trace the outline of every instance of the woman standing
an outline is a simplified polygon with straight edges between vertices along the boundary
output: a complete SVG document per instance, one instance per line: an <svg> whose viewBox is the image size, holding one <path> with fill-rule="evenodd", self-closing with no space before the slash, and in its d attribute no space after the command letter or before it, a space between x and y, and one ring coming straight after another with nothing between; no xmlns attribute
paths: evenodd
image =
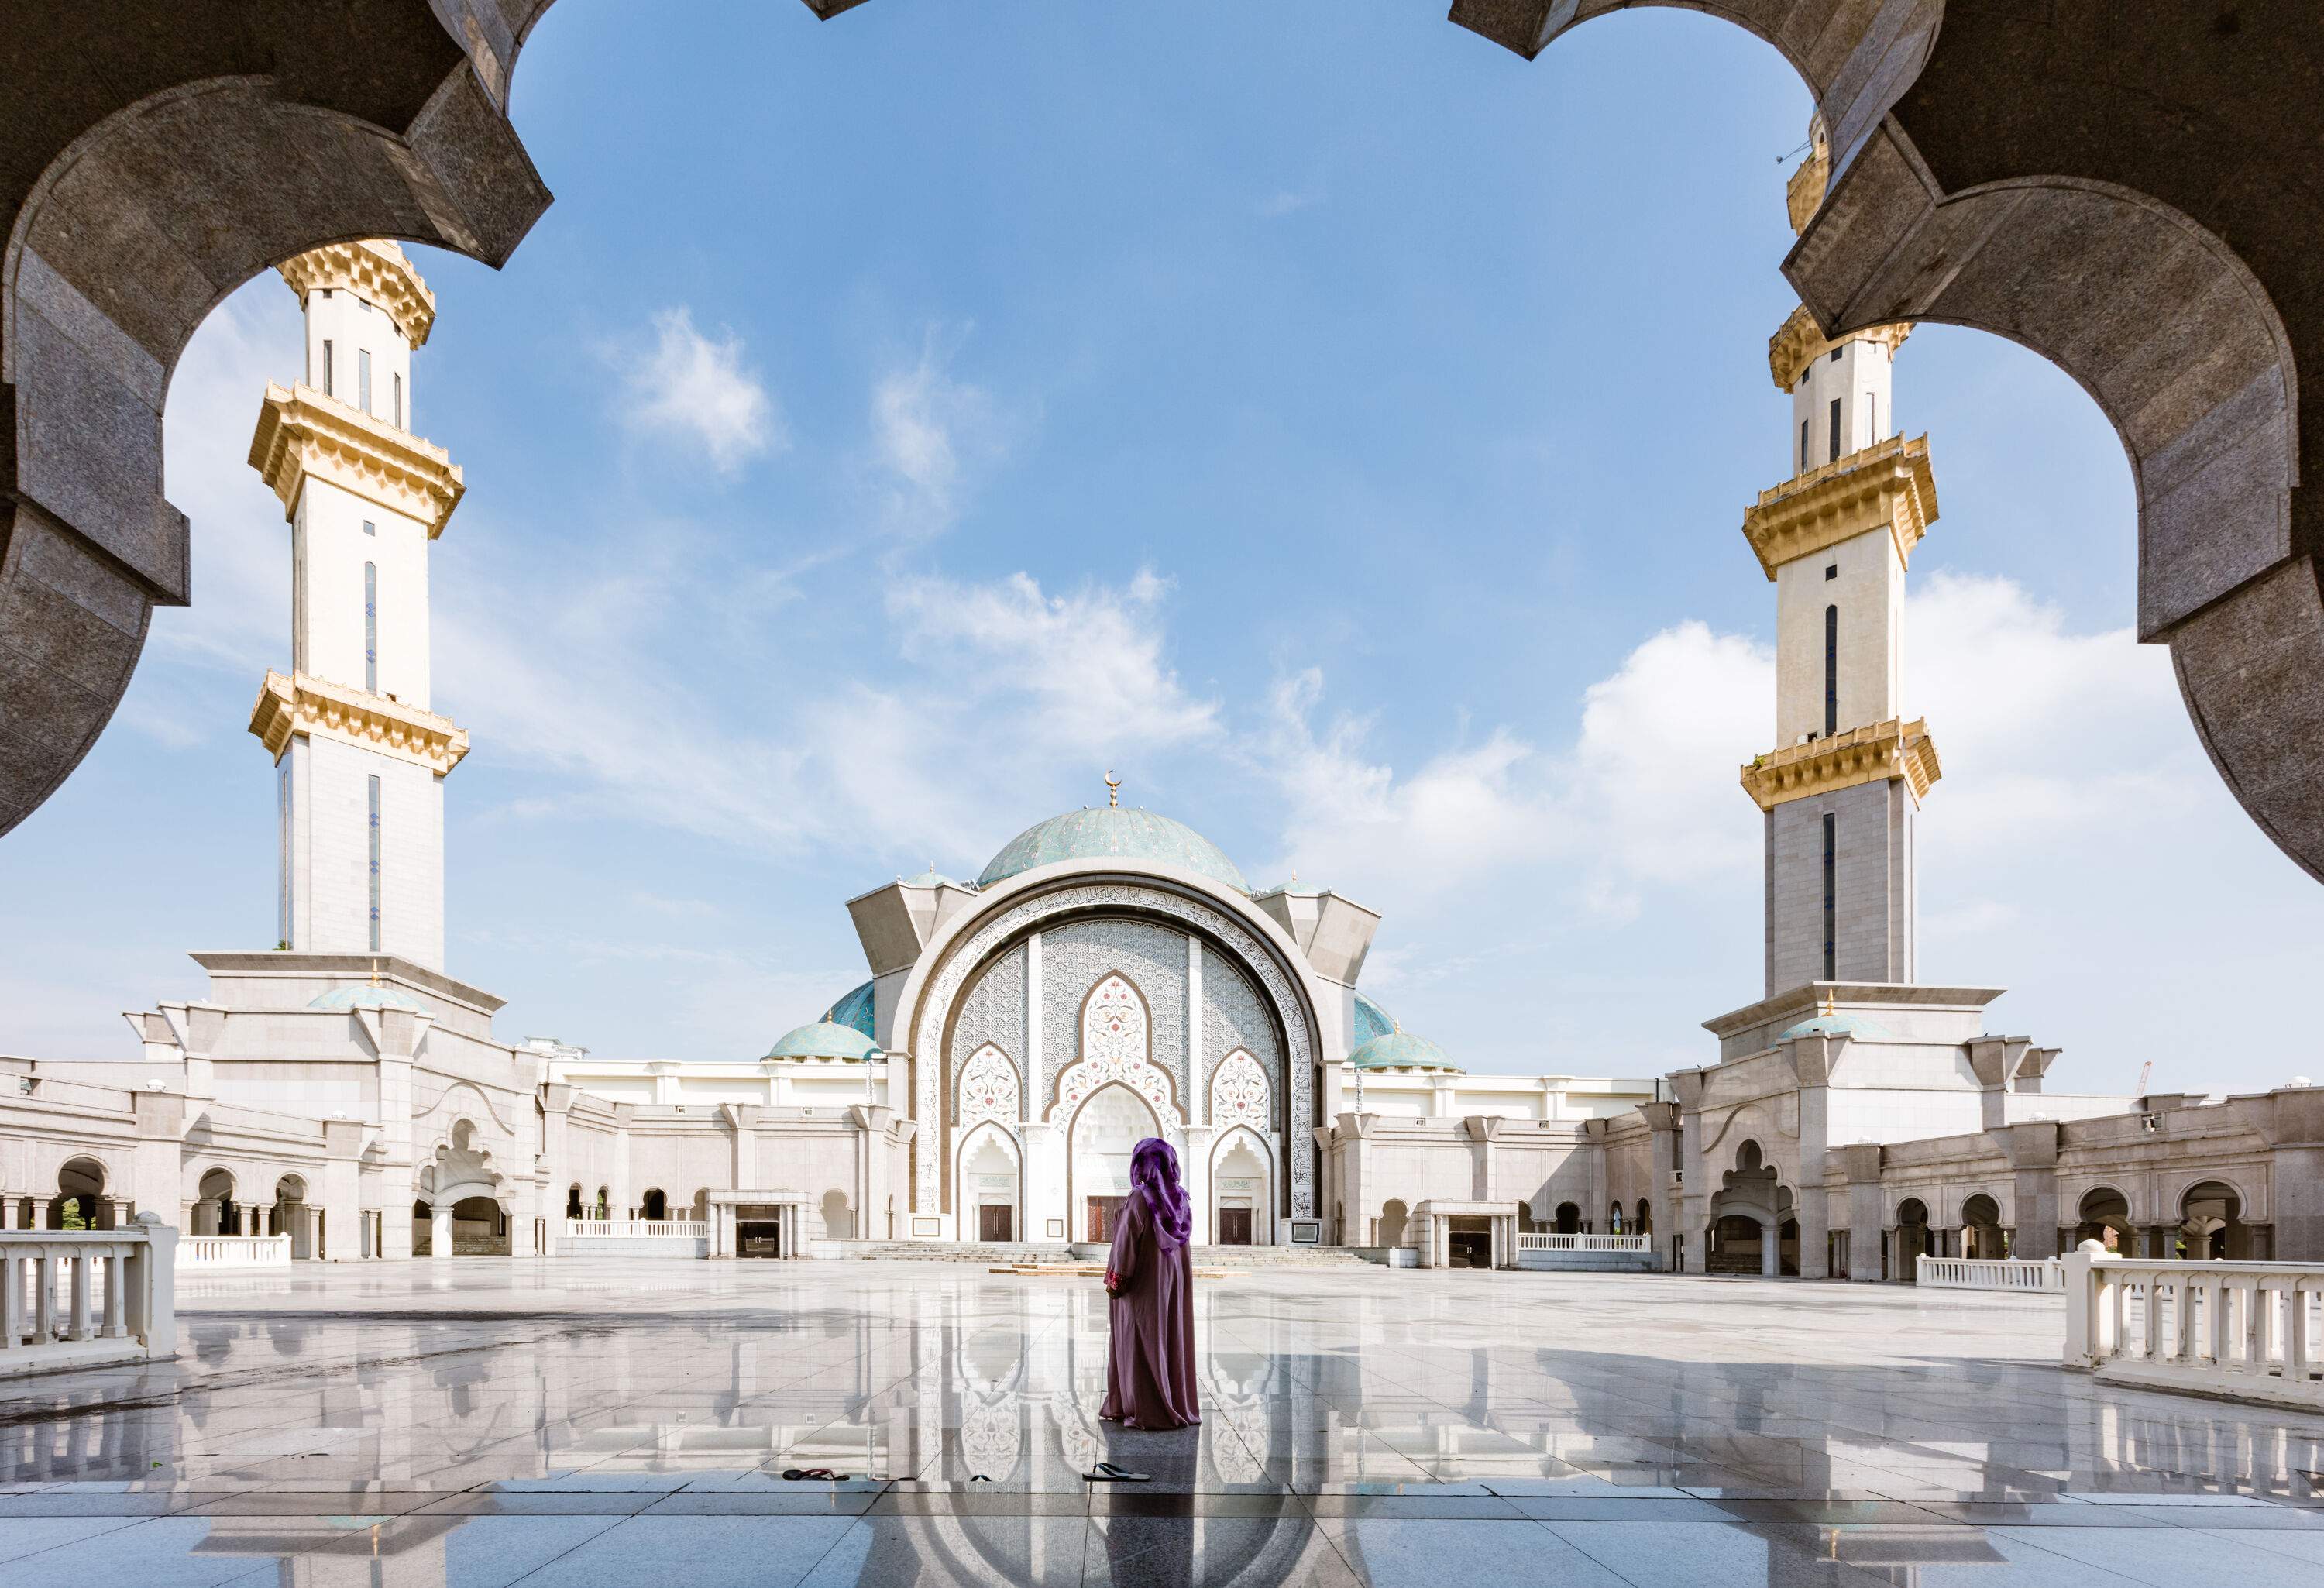
<svg viewBox="0 0 2324 1588"><path fill-rule="evenodd" d="M1176 1153L1167 1141L1150 1137L1137 1143L1131 1158L1131 1190L1119 1216L1104 1281L1111 1301L1106 1394L1099 1416L1139 1429L1167 1430L1200 1423L1194 1377L1190 1253L1191 1206L1180 1181Z"/></svg>

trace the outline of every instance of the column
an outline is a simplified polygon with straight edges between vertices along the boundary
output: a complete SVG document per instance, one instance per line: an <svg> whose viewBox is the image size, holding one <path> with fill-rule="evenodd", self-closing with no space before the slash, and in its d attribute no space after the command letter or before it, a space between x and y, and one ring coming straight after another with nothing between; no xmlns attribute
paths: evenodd
<svg viewBox="0 0 2324 1588"><path fill-rule="evenodd" d="M1193 1232L1189 1244L1211 1244L1215 1239L1210 1161L1213 1128L1197 1124L1185 1127L1185 1184L1193 1208ZM1275 1203L1269 1202L1270 1226L1277 1222L1271 1217ZM1254 1240L1262 1238L1265 1230L1254 1230ZM1277 1187L1269 1186L1270 1195Z"/></svg>
<svg viewBox="0 0 2324 1588"><path fill-rule="evenodd" d="M431 1254L436 1260L447 1259L453 1255L453 1217L450 1204L439 1200L430 1203Z"/></svg>
<svg viewBox="0 0 2324 1588"><path fill-rule="evenodd" d="M1760 1275L1766 1278L1780 1277L1780 1218L1763 1223L1760 1256Z"/></svg>

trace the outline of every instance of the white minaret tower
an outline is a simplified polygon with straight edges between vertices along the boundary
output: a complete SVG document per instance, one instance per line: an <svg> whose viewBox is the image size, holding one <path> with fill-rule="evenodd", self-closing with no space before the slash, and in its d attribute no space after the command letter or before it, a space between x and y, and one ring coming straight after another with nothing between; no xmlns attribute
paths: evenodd
<svg viewBox="0 0 2324 1588"><path fill-rule="evenodd" d="M431 712L428 554L464 492L462 475L445 452L414 435L410 352L426 342L436 313L432 292L392 242L356 242L312 250L281 267L305 311L306 376L296 387L268 386L249 458L283 503L292 532L292 669L267 674L250 725L276 760L280 816L279 938L295 952L396 956L439 970L443 960L443 779L467 752L466 732Z"/></svg>
<svg viewBox="0 0 2324 1588"><path fill-rule="evenodd" d="M1776 747L1742 770L1742 783L1765 812L1766 996L1817 982L1911 983L1915 977L1914 817L1941 770L1924 720L1903 718L1901 630L1908 559L1938 513L1926 440L1896 434L1890 395L1892 358L1911 328L1889 324L1827 342L1802 306L1770 340L1771 375L1792 398L1784 484L1762 493L1742 528L1777 597ZM1795 231L1816 211L1829 171L1829 145L1820 117L1812 129L1812 154L1792 180L1789 199Z"/></svg>

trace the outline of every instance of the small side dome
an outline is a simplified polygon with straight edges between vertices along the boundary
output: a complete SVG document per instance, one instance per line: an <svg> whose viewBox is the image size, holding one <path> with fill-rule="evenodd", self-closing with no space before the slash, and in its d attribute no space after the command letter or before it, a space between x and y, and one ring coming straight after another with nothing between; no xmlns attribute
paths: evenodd
<svg viewBox="0 0 2324 1588"><path fill-rule="evenodd" d="M973 891L976 891L976 884L959 881L937 871L932 863L921 872L909 877L901 877L897 880L906 886L919 887L949 886Z"/></svg>
<svg viewBox="0 0 2324 1588"><path fill-rule="evenodd" d="M1361 992L1355 992L1354 997L1353 1041L1358 1049L1376 1038L1390 1034L1398 1029L1396 1021L1382 1007Z"/></svg>
<svg viewBox="0 0 2324 1588"><path fill-rule="evenodd" d="M779 1039L764 1057L769 1059L816 1058L862 1061L882 1056L869 1036L851 1026L839 1024L828 1018L795 1029Z"/></svg>
<svg viewBox="0 0 2324 1588"><path fill-rule="evenodd" d="M1406 1068L1427 1069L1456 1074L1463 1073L1434 1042L1411 1033L1395 1029L1363 1043L1350 1056L1350 1065L1360 1069Z"/></svg>
<svg viewBox="0 0 2324 1588"><path fill-rule="evenodd" d="M868 1039L874 1038L874 1002L873 983L867 981L851 991L835 1003L827 1017L832 1023L854 1029Z"/></svg>
<svg viewBox="0 0 2324 1588"><path fill-rule="evenodd" d="M1892 1036L1887 1029L1872 1020L1844 1013L1821 1014L1784 1030L1775 1040L1779 1042L1799 1037L1812 1035L1844 1036L1863 1039L1881 1039Z"/></svg>
<svg viewBox="0 0 2324 1588"><path fill-rule="evenodd" d="M312 999L307 1007L311 1010L342 1011L358 1009L397 1009L429 1013L428 1007L421 1000L400 988L387 985L359 985L334 989Z"/></svg>

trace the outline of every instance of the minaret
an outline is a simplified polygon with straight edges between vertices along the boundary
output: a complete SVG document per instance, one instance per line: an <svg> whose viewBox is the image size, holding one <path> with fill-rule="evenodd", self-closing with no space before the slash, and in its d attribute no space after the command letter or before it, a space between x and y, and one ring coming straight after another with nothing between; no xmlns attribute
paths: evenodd
<svg viewBox="0 0 2324 1588"><path fill-rule="evenodd" d="M1892 358L1911 328L1890 324L1826 341L1803 307L1796 309L1769 342L1771 375L1792 400L1784 483L1765 492L1746 513L1742 531L1777 594L1777 694L1775 748L1742 769L1741 782L1765 812L1766 995L1819 981L1908 983L1915 978L1914 814L1941 769L1923 719L1905 720L1901 702L1903 601L1909 557L1938 513L1926 440L1896 434L1890 395ZM1829 143L1820 117L1811 131L1812 153L1790 182L1790 213L1795 231L1816 211L1829 171Z"/></svg>
<svg viewBox="0 0 2324 1588"><path fill-rule="evenodd" d="M431 712L428 556L465 489L446 452L414 435L410 352L426 342L436 313L433 295L401 250L391 242L351 242L305 253L281 267L304 309L306 377L291 389L269 384L248 458L282 501L292 535L292 644L290 673L268 672L249 725L276 760L280 823L280 944L300 953L393 955L439 969L443 959L443 779L467 752L466 732Z"/></svg>

